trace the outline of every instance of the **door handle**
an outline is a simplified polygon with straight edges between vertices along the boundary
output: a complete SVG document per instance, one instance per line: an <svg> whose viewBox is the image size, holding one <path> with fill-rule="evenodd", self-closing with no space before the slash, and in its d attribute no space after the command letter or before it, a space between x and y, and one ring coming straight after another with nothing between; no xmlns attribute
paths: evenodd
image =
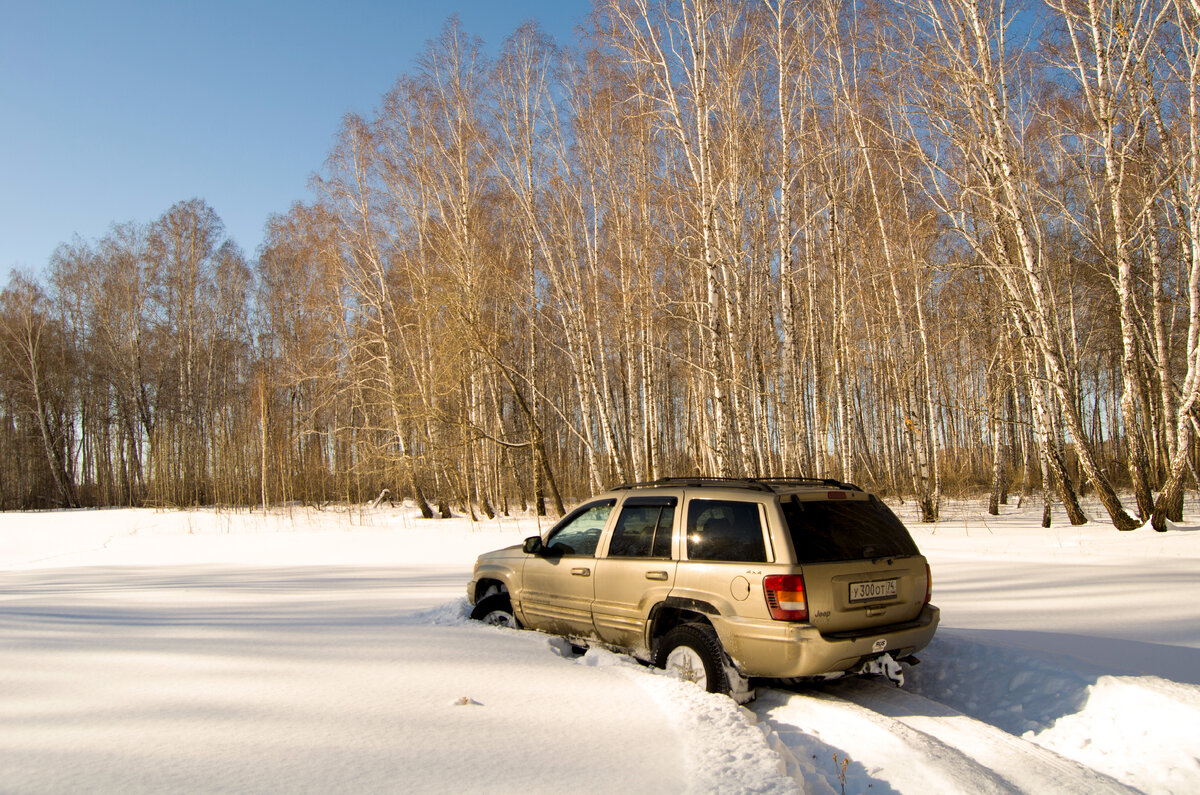
<svg viewBox="0 0 1200 795"><path fill-rule="evenodd" d="M668 579L668 573L665 571L649 571L645 573L645 578L649 580L655 580L664 581Z"/></svg>
<svg viewBox="0 0 1200 795"><path fill-rule="evenodd" d="M590 568L582 567L578 568L573 568L570 573L575 576L580 576L585 577L590 576Z"/></svg>

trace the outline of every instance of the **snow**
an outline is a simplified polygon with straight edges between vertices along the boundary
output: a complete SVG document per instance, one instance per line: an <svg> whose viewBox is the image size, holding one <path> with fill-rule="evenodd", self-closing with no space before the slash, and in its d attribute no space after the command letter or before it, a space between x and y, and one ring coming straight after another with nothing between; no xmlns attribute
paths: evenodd
<svg viewBox="0 0 1200 795"><path fill-rule="evenodd" d="M792 689L765 685L746 709L602 649L578 655L568 643L539 633L485 627L466 619L465 587L475 556L545 529L533 518L422 520L407 508L316 510L296 507L269 512L114 510L0 514L0 792L455 792L465 790L611 792L1199 792L1200 776L1200 520L1190 517L1167 533L1117 531L1108 523L1040 528L1041 509L1007 506L1002 517L986 517L975 502L949 505L940 524L923 526L899 508L934 570L934 601L943 609L942 629L898 690L880 679L850 679Z"/></svg>

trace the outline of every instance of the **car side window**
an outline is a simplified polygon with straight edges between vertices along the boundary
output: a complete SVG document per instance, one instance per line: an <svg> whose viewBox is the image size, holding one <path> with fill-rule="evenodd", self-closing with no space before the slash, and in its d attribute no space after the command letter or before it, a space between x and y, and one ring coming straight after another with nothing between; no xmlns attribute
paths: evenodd
<svg viewBox="0 0 1200 795"><path fill-rule="evenodd" d="M604 502L583 507L567 517L549 536L545 545L546 552L552 555L583 556L594 556L600 538L614 503L613 499Z"/></svg>
<svg viewBox="0 0 1200 795"><path fill-rule="evenodd" d="M671 540L676 501L675 497L665 498L633 498L625 500L608 548L608 558L671 558Z"/></svg>
<svg viewBox="0 0 1200 795"><path fill-rule="evenodd" d="M758 503L723 500L694 499L689 504L687 522L687 556L691 560L754 562L766 562L767 558Z"/></svg>

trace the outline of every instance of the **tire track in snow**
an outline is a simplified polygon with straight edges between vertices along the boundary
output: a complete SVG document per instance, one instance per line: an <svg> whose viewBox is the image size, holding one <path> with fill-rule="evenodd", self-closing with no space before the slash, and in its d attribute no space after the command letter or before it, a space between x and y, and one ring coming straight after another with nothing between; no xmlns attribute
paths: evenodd
<svg viewBox="0 0 1200 795"><path fill-rule="evenodd" d="M1114 779L929 699L869 680L847 680L800 693L762 688L752 706L763 727L773 733L797 761L813 792L821 791L818 781L830 792L842 791L833 755L850 760L845 770L845 791L883 793L971 792L976 793L1124 793L1135 792Z"/></svg>

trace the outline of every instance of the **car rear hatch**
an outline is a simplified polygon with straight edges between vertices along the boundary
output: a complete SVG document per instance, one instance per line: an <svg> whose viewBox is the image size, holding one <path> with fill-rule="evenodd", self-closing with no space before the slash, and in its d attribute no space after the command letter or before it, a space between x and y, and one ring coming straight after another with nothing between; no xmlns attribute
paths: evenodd
<svg viewBox="0 0 1200 795"><path fill-rule="evenodd" d="M905 623L917 619L926 601L929 568L902 522L876 497L859 492L834 490L780 497L796 557L803 573L810 622L824 634L850 632Z"/></svg>

